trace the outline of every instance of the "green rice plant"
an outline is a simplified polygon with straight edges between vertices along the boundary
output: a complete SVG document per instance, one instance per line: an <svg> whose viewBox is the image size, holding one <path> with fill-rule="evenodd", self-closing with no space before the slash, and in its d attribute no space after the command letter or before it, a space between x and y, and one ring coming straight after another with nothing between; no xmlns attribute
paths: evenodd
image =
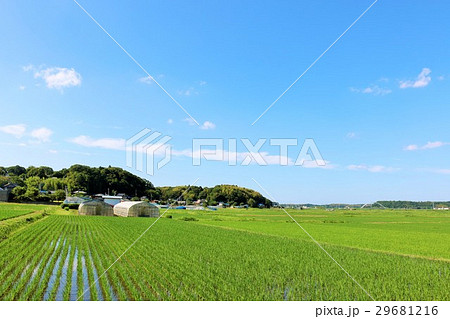
<svg viewBox="0 0 450 319"><path fill-rule="evenodd" d="M63 299L69 300L72 287L73 264L76 265L77 298L93 300L333 300L367 300L371 299L294 223L285 223L290 218L281 210L228 210L211 213L201 212L174 212L174 219L161 219L135 243L134 242L155 220L146 218L123 218L50 214L47 218L18 230L0 244L0 266L0 300L55 300L59 291L63 291ZM450 296L450 261L446 249L450 233L449 213L423 212L352 211L350 215L345 211L330 212L318 211L289 211L354 278L377 300L448 300ZM187 223L181 219L193 215L199 222ZM407 242L416 236L417 251ZM63 267L68 264L66 279L62 281ZM113 266L112 264L126 249L127 251ZM427 239L428 235L434 240L434 246ZM88 292L80 298L88 287Z"/></svg>

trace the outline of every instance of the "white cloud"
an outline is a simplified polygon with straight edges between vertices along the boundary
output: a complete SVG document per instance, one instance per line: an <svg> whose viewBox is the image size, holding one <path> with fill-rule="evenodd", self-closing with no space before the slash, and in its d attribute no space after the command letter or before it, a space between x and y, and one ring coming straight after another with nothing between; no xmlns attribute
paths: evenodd
<svg viewBox="0 0 450 319"><path fill-rule="evenodd" d="M398 169L392 167L388 167L380 165L375 165L371 166L367 165L350 165L346 167L348 170L359 171L366 171L374 173L387 172L392 172L398 170Z"/></svg>
<svg viewBox="0 0 450 319"><path fill-rule="evenodd" d="M47 128L43 127L38 129L33 130L30 134L36 141L37 142L41 143L44 142L49 142L50 140L50 138L53 133L53 131Z"/></svg>
<svg viewBox="0 0 450 319"><path fill-rule="evenodd" d="M22 69L24 72L27 72L35 69L35 67L31 64L26 65L28 66L23 66Z"/></svg>
<svg viewBox="0 0 450 319"><path fill-rule="evenodd" d="M428 142L424 145L423 146L419 146L415 144L407 145L409 146L404 147L404 150L409 151L423 150L432 149L438 148L446 145L450 145L450 143L446 142L438 141L434 141L436 142Z"/></svg>
<svg viewBox="0 0 450 319"><path fill-rule="evenodd" d="M62 89L67 87L80 86L81 84L81 75L72 68L71 69L65 68L55 67L51 67L46 69L40 70L35 72L34 77L37 78L41 78L45 81L48 88Z"/></svg>
<svg viewBox="0 0 450 319"><path fill-rule="evenodd" d="M189 88L185 90L179 90L178 93L180 95L189 96L196 95L200 94L192 87Z"/></svg>
<svg viewBox="0 0 450 319"><path fill-rule="evenodd" d="M199 81L199 85L202 86L204 86L208 83L205 81Z"/></svg>
<svg viewBox="0 0 450 319"><path fill-rule="evenodd" d="M21 85L20 87L19 85L19 90L23 91L24 90L27 88L23 85Z"/></svg>
<svg viewBox="0 0 450 319"><path fill-rule="evenodd" d="M142 77L138 79L139 81L140 82L151 85L151 84L155 83L155 79L157 78L159 79L164 78L164 74L160 74L155 77L153 77L150 75L143 77Z"/></svg>
<svg viewBox="0 0 450 319"><path fill-rule="evenodd" d="M11 125L1 126L0 129L1 132L12 135L17 138L20 138L25 134L26 130L26 125L22 124L14 124L16 125Z"/></svg>
<svg viewBox="0 0 450 319"><path fill-rule="evenodd" d="M352 139L356 137L358 135L354 132L351 132L347 133L346 137L347 135L347 139L348 138Z"/></svg>
<svg viewBox="0 0 450 319"><path fill-rule="evenodd" d="M143 77L139 78L139 81L143 83L150 84L154 83L153 77L149 76L145 77Z"/></svg>
<svg viewBox="0 0 450 319"><path fill-rule="evenodd" d="M415 80L400 81L400 85L398 86L402 89L409 88L417 88L426 87L431 81L431 76L429 76L431 72L432 71L428 68L423 68L422 70Z"/></svg>
<svg viewBox="0 0 450 319"><path fill-rule="evenodd" d="M371 86L361 89L351 87L350 89L353 93L354 92L358 93L369 94L377 96L381 96L389 94L393 91L391 89L379 87L378 85L371 85Z"/></svg>
<svg viewBox="0 0 450 319"><path fill-rule="evenodd" d="M212 122L210 121L206 121L201 125L198 127L203 130L208 130L213 129L217 126ZM185 118L183 121L188 123L190 126L194 126L198 124L193 120L194 119L187 117L189 118Z"/></svg>
<svg viewBox="0 0 450 319"><path fill-rule="evenodd" d="M168 119L167 123L169 124L173 124L174 120L173 122L173 119Z"/></svg>
<svg viewBox="0 0 450 319"><path fill-rule="evenodd" d="M58 151L56 150L51 149L50 148L49 153L54 154L58 154Z"/></svg>
<svg viewBox="0 0 450 319"><path fill-rule="evenodd" d="M412 145L409 145L405 147L404 146L404 150L410 151L414 151L419 149L418 145L414 144L410 144Z"/></svg>
<svg viewBox="0 0 450 319"><path fill-rule="evenodd" d="M125 150L125 143L126 143L125 139L119 138L105 138L95 139L88 136L82 135L77 137L76 137L69 140L71 142L82 146L89 147L95 147L107 149L120 150Z"/></svg>
<svg viewBox="0 0 450 319"><path fill-rule="evenodd" d="M445 143L440 141L435 141L437 142L427 142L427 144L426 144L421 148L424 149L432 149L441 147L448 144L449 143Z"/></svg>
<svg viewBox="0 0 450 319"><path fill-rule="evenodd" d="M213 129L217 126L215 124L209 121L205 121L200 127L200 129L205 130Z"/></svg>
<svg viewBox="0 0 450 319"><path fill-rule="evenodd" d="M182 121L186 122L191 126L197 125L197 123L192 118L188 117L189 118L186 118Z"/></svg>

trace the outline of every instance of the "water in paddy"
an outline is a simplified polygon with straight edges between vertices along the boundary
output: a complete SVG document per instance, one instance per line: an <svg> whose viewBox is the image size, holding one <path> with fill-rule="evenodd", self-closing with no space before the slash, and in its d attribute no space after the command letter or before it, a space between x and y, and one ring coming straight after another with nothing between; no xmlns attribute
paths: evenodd
<svg viewBox="0 0 450 319"><path fill-rule="evenodd" d="M63 265L61 278L60 279L59 286L56 295L55 300L60 301L64 299L64 291L68 281L67 278L69 266L69 263L70 255L72 247L70 246L68 250L67 256Z"/></svg>
<svg viewBox="0 0 450 319"><path fill-rule="evenodd" d="M70 290L69 299L70 300L72 301L77 300L77 289L78 291L77 282L77 274L78 268L77 270L78 258L78 249L76 248L75 250L73 263L72 268L71 288Z"/></svg>

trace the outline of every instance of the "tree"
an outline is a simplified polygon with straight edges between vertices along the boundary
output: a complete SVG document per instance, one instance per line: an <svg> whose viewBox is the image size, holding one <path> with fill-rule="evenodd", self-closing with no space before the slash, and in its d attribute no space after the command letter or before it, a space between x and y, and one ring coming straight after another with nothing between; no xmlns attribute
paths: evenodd
<svg viewBox="0 0 450 319"><path fill-rule="evenodd" d="M6 168L8 175L12 175L19 176L26 173L26 169L24 167L17 165L15 166L8 167Z"/></svg>
<svg viewBox="0 0 450 319"><path fill-rule="evenodd" d="M258 206L256 202L253 198L250 198L247 203L248 203L249 206L253 208L256 208Z"/></svg>
<svg viewBox="0 0 450 319"><path fill-rule="evenodd" d="M43 179L43 178L47 178L52 176L53 174L53 169L49 167L45 166L36 167L32 166L31 166L27 168L26 173L27 177L37 176Z"/></svg>
<svg viewBox="0 0 450 319"><path fill-rule="evenodd" d="M35 188L39 190L41 186L42 182L41 178L37 176L33 176L26 179L25 182L27 189L31 188Z"/></svg>
<svg viewBox="0 0 450 319"><path fill-rule="evenodd" d="M58 178L52 177L53 178L49 178L43 181L43 188L44 190L53 191L66 189L65 188L66 185L63 180Z"/></svg>
<svg viewBox="0 0 450 319"><path fill-rule="evenodd" d="M35 187L27 187L27 189L23 196L22 194L22 199L28 201L36 201L39 194L39 189Z"/></svg>
<svg viewBox="0 0 450 319"><path fill-rule="evenodd" d="M65 191L60 189L61 190L57 190L51 195L52 199L52 200L57 201L63 201L66 197Z"/></svg>
<svg viewBox="0 0 450 319"><path fill-rule="evenodd" d="M19 186L12 189L11 194L13 195L14 199L21 200L21 198L25 193L27 189L28 188L24 187Z"/></svg>

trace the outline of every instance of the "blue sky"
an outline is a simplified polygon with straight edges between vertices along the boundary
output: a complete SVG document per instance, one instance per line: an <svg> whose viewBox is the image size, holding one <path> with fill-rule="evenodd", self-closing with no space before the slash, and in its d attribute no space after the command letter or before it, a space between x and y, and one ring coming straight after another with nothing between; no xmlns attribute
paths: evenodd
<svg viewBox="0 0 450 319"><path fill-rule="evenodd" d="M450 41L448 36L450 3L443 1L379 1L252 127L252 122L367 8L374 1L262 1L256 2L244 1L78 1L199 123L192 126L187 116L93 21L72 0L36 2L19 0L0 3L1 50L0 55L0 129L1 165L48 165L57 169L77 163L95 166L117 166L126 168L124 141L145 127L172 137L170 143L174 152L171 162L150 176L131 168L127 169L160 185L190 184L199 177L199 185L235 184L260 190L251 178L257 179L279 202L323 203L338 202L361 203L387 199L422 200L449 200L450 178L450 131L446 120L450 115ZM201 166L193 166L189 152L194 138L232 138L249 138L254 144L260 138L298 138L301 144L305 138L313 138L327 164L326 168L271 165L228 166L226 161L203 161ZM266 143L262 149L269 156L276 156L278 148ZM290 148L289 157L295 160L301 145ZM242 144L238 143L238 153L246 152Z"/></svg>

